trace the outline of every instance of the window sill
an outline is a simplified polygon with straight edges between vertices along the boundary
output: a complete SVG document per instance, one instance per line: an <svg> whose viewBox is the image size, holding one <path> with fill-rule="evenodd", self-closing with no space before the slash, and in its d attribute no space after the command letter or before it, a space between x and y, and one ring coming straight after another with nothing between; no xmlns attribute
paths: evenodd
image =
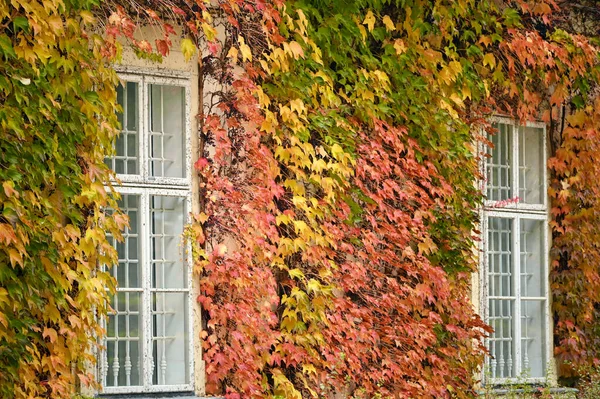
<svg viewBox="0 0 600 399"><path fill-rule="evenodd" d="M197 396L191 392L168 392L166 393L131 393L109 394L101 394L96 397L96 399L221 399L216 397L211 397Z"/></svg>
<svg viewBox="0 0 600 399"><path fill-rule="evenodd" d="M575 396L579 391L574 388L567 388L561 387L547 388L536 386L532 386L528 388L495 388L487 390L478 390L477 393L480 396L485 398L487 394L492 397L500 397L517 394L535 394L540 392L544 392L545 388L549 390L550 394L559 395L564 395L564 398L575 398Z"/></svg>

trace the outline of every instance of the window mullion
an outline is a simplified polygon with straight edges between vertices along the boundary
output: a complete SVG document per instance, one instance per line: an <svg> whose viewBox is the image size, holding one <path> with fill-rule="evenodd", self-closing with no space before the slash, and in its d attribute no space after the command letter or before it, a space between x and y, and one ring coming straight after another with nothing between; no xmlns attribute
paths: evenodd
<svg viewBox="0 0 600 399"><path fill-rule="evenodd" d="M546 210L547 211L549 203L548 200L549 199L548 194L548 178L547 171L548 173L547 160L547 156L548 152L547 147L547 133L545 125L543 128L542 151L542 177L543 175L542 193L541 197Z"/></svg>
<svg viewBox="0 0 600 399"><path fill-rule="evenodd" d="M511 180L512 192L511 199L515 199L520 196L519 177L520 170L519 159L519 134L518 127L513 125L509 125L511 130L512 145L508 150L512 152L511 161Z"/></svg>
<svg viewBox="0 0 600 399"><path fill-rule="evenodd" d="M550 294L549 271L550 265L549 256L545 256L542 258L543 270L542 275L544 279L544 291L543 293L545 298L544 303L544 310L546 333L543 337L545 341L544 344L546 351L546 367L547 367L552 356L551 334L549 337L548 332L552 331L552 324L550 304ZM550 238L549 229L547 222L542 229L542 233L544 236L543 242L544 246L543 250L545 254L549 254ZM544 170L544 177L546 176L546 172ZM545 144L545 138L544 140L544 146ZM545 165L545 158L544 163Z"/></svg>
<svg viewBox="0 0 600 399"><path fill-rule="evenodd" d="M515 309L514 313L515 321L514 341L515 345L515 357L514 362L515 366L515 375L520 376L522 371L521 358L521 290L521 267L520 228L520 219L518 216L513 219L513 229L514 233L513 237L514 251L513 257L514 267L514 272L513 281L515 292Z"/></svg>
<svg viewBox="0 0 600 399"><path fill-rule="evenodd" d="M195 313L192 309L192 304L194 303L192 285L193 287L193 276L192 271L193 267L192 250L189 240L186 240L184 244L184 253L188 253L184 258L184 267L187 272L187 309L188 340L187 345L188 352L191 356L188 365L189 369L187 373L189 379L188 383L193 384L195 372L194 364L195 360L193 355L194 351L194 341L192 337L196 336L194 329L194 325L193 314ZM185 221L187 224L191 223L192 199L191 190L189 190L186 200L187 209L186 210L187 217ZM190 178L189 172L186 176Z"/></svg>
<svg viewBox="0 0 600 399"><path fill-rule="evenodd" d="M152 385L151 330L151 303L150 282L150 271L148 267L149 261L150 236L149 231L150 227L149 216L149 197L148 193L145 189L140 197L142 208L141 214L143 235L141 241L142 246L141 257L142 266L141 269L142 274L143 302L142 322L143 328L143 338L142 342L143 360L143 384L145 392Z"/></svg>
<svg viewBox="0 0 600 399"><path fill-rule="evenodd" d="M149 101L149 97L146 80L143 76L139 85L141 87L140 92L140 97L139 105L141 108L141 112L139 112L140 140L139 161L140 159L140 173L144 182L147 182L149 174L148 167L148 153L150 124Z"/></svg>

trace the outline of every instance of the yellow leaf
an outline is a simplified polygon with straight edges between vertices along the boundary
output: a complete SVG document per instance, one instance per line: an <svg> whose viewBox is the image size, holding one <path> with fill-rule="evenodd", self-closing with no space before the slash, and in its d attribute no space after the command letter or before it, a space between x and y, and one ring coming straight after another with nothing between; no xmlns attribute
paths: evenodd
<svg viewBox="0 0 600 399"><path fill-rule="evenodd" d="M456 104L461 107L464 107L464 104L461 98L457 95L453 93L450 97L451 100Z"/></svg>
<svg viewBox="0 0 600 399"><path fill-rule="evenodd" d="M388 15L385 15L383 18L383 22L385 26L387 31L392 31L396 30L395 25L391 19Z"/></svg>
<svg viewBox="0 0 600 399"><path fill-rule="evenodd" d="M95 22L95 18L91 12L86 10L80 12L80 15L84 23L89 24L94 24Z"/></svg>
<svg viewBox="0 0 600 399"><path fill-rule="evenodd" d="M572 114L567 116L567 120L571 126L580 127L584 127L587 116L585 112L581 110L579 110Z"/></svg>
<svg viewBox="0 0 600 399"><path fill-rule="evenodd" d="M314 374L318 374L317 373L315 366L311 364L305 364L302 366L302 370L304 374L308 374L310 373Z"/></svg>
<svg viewBox="0 0 600 399"><path fill-rule="evenodd" d="M455 119L459 117L458 114L454 108L448 104L445 100L441 99L439 104L442 109L444 109ZM456 96L455 93L454 96Z"/></svg>
<svg viewBox="0 0 600 399"><path fill-rule="evenodd" d="M334 158L340 160L342 157L344 153L343 148L336 143L331 147L331 153Z"/></svg>
<svg viewBox="0 0 600 399"><path fill-rule="evenodd" d="M295 99L290 101L290 109L295 112L299 115L304 114L306 110L303 101L300 99Z"/></svg>
<svg viewBox="0 0 600 399"><path fill-rule="evenodd" d="M359 30L361 34L362 40L363 38L363 43L366 39L367 35L366 29L362 25L358 25Z"/></svg>
<svg viewBox="0 0 600 399"><path fill-rule="evenodd" d="M9 304L10 302L10 300L8 298L8 291L5 289L0 287L0 303L4 303Z"/></svg>
<svg viewBox="0 0 600 399"><path fill-rule="evenodd" d="M314 279L310 279L307 284L307 291L308 293L313 292L321 292L322 290L322 286L320 282Z"/></svg>
<svg viewBox="0 0 600 399"><path fill-rule="evenodd" d="M63 31L63 22L61 17L57 16L52 16L47 19L47 22L52 32L57 34Z"/></svg>
<svg viewBox="0 0 600 399"><path fill-rule="evenodd" d="M53 343L57 340L58 336L58 335L55 329L51 328L44 328L42 335L45 338L49 338L50 342Z"/></svg>
<svg viewBox="0 0 600 399"><path fill-rule="evenodd" d="M211 14L207 11L202 11L202 18L206 20L208 23L212 23L213 19Z"/></svg>
<svg viewBox="0 0 600 399"><path fill-rule="evenodd" d="M453 61L449 63L449 66L457 75L462 72L462 66L460 62L456 61Z"/></svg>
<svg viewBox="0 0 600 399"><path fill-rule="evenodd" d="M208 41L212 41L215 39L217 31L211 26L205 22L203 22L201 26L202 26L202 29Z"/></svg>
<svg viewBox="0 0 600 399"><path fill-rule="evenodd" d="M200 223L205 223L208 219L210 217L203 212L199 213L201 214L196 215L196 221L198 221Z"/></svg>
<svg viewBox="0 0 600 399"><path fill-rule="evenodd" d="M9 248L8 251L10 262L12 267L14 268L17 264L21 266L23 266L23 261L22 257L17 250L13 249L14 248Z"/></svg>
<svg viewBox="0 0 600 399"><path fill-rule="evenodd" d="M299 19L299 24L300 32L303 36L306 32L306 28L308 24L307 18L301 9L299 9L295 12L297 12Z"/></svg>
<svg viewBox="0 0 600 399"><path fill-rule="evenodd" d="M288 274L293 278L302 279L304 278L304 274L300 269L296 268L293 269L288 271Z"/></svg>
<svg viewBox="0 0 600 399"><path fill-rule="evenodd" d="M373 13L369 10L363 22L364 25L366 25L370 33L371 32L372 32L374 28L375 22L375 17Z"/></svg>
<svg viewBox="0 0 600 399"><path fill-rule="evenodd" d="M489 65L492 70L495 67L496 63L494 56L492 53L487 53L483 58L483 64L484 66Z"/></svg>
<svg viewBox="0 0 600 399"><path fill-rule="evenodd" d="M293 222L294 226L294 231L295 229L296 234L300 233L302 234L307 230L309 229L307 225L304 221L298 220L297 220Z"/></svg>
<svg viewBox="0 0 600 399"><path fill-rule="evenodd" d="M289 45L290 49L294 57L294 59L304 58L304 54L303 50L301 46L298 42L294 41L293 41L289 43Z"/></svg>
<svg viewBox="0 0 600 399"><path fill-rule="evenodd" d="M252 61L252 55L250 47L245 44L245 41L243 37L239 36L238 35L238 40L240 44L239 46L243 61Z"/></svg>
<svg viewBox="0 0 600 399"><path fill-rule="evenodd" d="M186 61L188 61L192 58L196 51L196 47L192 41L188 38L184 38L181 42L181 43L180 47Z"/></svg>
<svg viewBox="0 0 600 399"><path fill-rule="evenodd" d="M3 182L3 186L4 192L7 197L10 197L14 195L17 198L19 198L19 193L18 191L14 189L14 182L9 180Z"/></svg>
<svg viewBox="0 0 600 399"><path fill-rule="evenodd" d="M237 62L238 54L239 53L237 49L238 48L233 47L232 46L228 52L227 56L228 58L232 58L234 62Z"/></svg>
<svg viewBox="0 0 600 399"><path fill-rule="evenodd" d="M399 39L397 39L394 43L394 48L396 51L397 55L399 55L403 54L406 50L407 49L403 41Z"/></svg>

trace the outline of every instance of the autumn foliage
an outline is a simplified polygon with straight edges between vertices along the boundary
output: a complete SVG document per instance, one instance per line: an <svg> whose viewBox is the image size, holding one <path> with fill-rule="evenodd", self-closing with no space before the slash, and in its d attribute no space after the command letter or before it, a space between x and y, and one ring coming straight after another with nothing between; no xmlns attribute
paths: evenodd
<svg viewBox="0 0 600 399"><path fill-rule="evenodd" d="M181 52L199 64L199 96L208 102L198 110L199 151L195 165L200 181L200 210L187 232L195 254L194 276L200 286L204 328L201 336L209 393L234 398L327 397L338 393L358 397L472 398L484 355L483 339L489 330L471 307L470 276L477 268L478 210L484 195L477 189L479 153L489 116L502 113L523 121L542 119L549 125L553 244L551 278L554 309L556 353L565 375L572 371L564 361L593 365L598 357L600 286L598 240L598 107L595 100L597 50L593 40L566 27L566 12L553 1L287 1L232 0L135 2L114 0L93 8L104 38L81 33L81 24L92 21L85 4L58 3L54 9L0 6L3 24L0 51L4 61L0 95L6 104L0 126L3 171L0 289L0 355L0 392L20 380L18 396L60 397L75 388L70 366L74 364L82 380L90 334L97 328L92 309L102 310L104 276L97 268L111 256L103 231L117 225L99 211L109 201L103 188L107 176L101 162L111 144L115 78L102 62L119 56L124 42L140 56L159 61L171 52L174 33L182 31ZM135 33L149 23L162 32L153 44ZM26 167L42 160L49 168L25 174ZM66 53L75 59L72 64L52 63ZM75 47L53 41L53 34L74 42Z"/></svg>
<svg viewBox="0 0 600 399"><path fill-rule="evenodd" d="M109 173L103 161L117 131L114 113L116 75L98 54L102 39L84 35L83 27L94 21L90 9L94 2L47 2L14 1L0 3L0 156L0 345L0 398L68 398L75 394L79 385L90 383L94 379L89 366L94 360L94 335L101 334L97 316L106 311L107 289L113 285L111 278L100 270L101 265L111 264L117 254L106 239L106 232L116 234L127 222L122 218L108 217L102 209L112 204L105 187Z"/></svg>

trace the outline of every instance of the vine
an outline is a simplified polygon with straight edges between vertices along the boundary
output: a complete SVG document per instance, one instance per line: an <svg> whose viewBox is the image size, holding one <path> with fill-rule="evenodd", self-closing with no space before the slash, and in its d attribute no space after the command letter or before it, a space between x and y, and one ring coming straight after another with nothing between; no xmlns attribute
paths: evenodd
<svg viewBox="0 0 600 399"><path fill-rule="evenodd" d="M104 185L108 183L108 168L103 164L116 134L116 118L114 114L116 74L108 67L100 53L102 38L84 31L93 25L92 1L24 1L0 2L0 163L0 360L0 397L5 398L67 398L76 394L79 387L94 382L89 365L94 363L94 336L103 334L97 318L106 312L107 291L113 284L112 278L102 270L101 265L111 265L116 259L116 254L106 237L107 233L117 236L127 221L117 212L109 217L104 209L115 205Z"/></svg>
<svg viewBox="0 0 600 399"><path fill-rule="evenodd" d="M189 230L194 246L194 274L200 285L204 327L202 335L208 392L229 397L317 397L340 394L356 397L471 397L484 354L483 339L489 330L471 309L470 274L476 271L477 210L484 198L474 183L479 179L477 141L489 144L480 131L489 131L489 115L506 114L522 121L543 119L549 126L553 245L551 274L557 355L564 376L574 371L566 364L597 364L598 313L597 188L597 42L568 26L573 14L584 8L546 1L409 0L375 1L160 0L154 1L112 0L93 8L105 38L83 32L80 24L93 24L92 3L56 2L45 8L35 1L2 5L0 49L4 62L0 88L6 106L2 110L3 215L1 220L4 269L0 273L0 357L8 359L0 377L0 390L20 381L16 396L32 393L54 397L71 392L76 380L69 371L74 363L83 383L89 341L83 332L98 331L91 309L103 310L105 275L97 268L115 255L105 239L104 227L115 234L123 219L106 217L100 208L113 204L103 189L107 174L102 162L114 133L114 73L102 63L120 56L125 41L141 56L159 61L170 53L173 35L182 35L181 52L199 65L198 158L194 165L200 178L201 208ZM161 32L153 43L141 36L139 27L150 24ZM41 160L47 168L26 169Z"/></svg>

